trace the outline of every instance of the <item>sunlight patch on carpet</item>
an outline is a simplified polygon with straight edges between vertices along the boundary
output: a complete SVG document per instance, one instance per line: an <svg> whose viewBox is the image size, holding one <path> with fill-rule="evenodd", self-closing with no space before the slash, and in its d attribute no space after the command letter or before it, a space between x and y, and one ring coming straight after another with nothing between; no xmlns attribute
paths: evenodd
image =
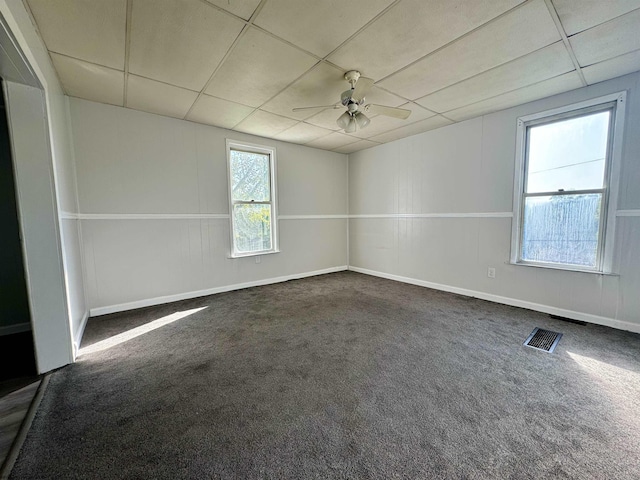
<svg viewBox="0 0 640 480"><path fill-rule="evenodd" d="M206 307L199 308L177 312L132 329L109 338L80 349L78 353L81 356L103 351L118 345L157 329L181 319L206 309Z"/></svg>

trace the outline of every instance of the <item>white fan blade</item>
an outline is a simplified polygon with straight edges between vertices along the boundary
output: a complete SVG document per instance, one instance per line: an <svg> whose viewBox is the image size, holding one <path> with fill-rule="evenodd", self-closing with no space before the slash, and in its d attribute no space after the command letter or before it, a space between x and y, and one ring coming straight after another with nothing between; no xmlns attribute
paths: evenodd
<svg viewBox="0 0 640 480"><path fill-rule="evenodd" d="M373 113L392 117L400 119L406 119L410 116L411 112L410 110L398 108L379 105L373 104L369 104L364 107L364 111Z"/></svg>
<svg viewBox="0 0 640 480"><path fill-rule="evenodd" d="M303 107L297 108L293 108L292 111L295 112L306 111L317 110L332 109L336 109L344 107L340 104L333 104L335 105L317 106Z"/></svg>
<svg viewBox="0 0 640 480"><path fill-rule="evenodd" d="M364 77L360 77L356 83L355 89L353 91L351 96L353 100L357 101L359 103L366 95L369 91L373 85L374 81L373 79Z"/></svg>

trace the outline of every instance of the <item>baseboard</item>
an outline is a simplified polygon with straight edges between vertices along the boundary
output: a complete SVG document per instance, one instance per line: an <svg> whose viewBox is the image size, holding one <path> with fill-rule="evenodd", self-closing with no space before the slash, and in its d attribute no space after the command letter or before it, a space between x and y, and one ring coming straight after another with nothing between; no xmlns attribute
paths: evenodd
<svg viewBox="0 0 640 480"><path fill-rule="evenodd" d="M85 311L85 312L81 321L80 326L73 340L73 361L75 361L77 354L81 344L82 339L89 317L89 311Z"/></svg>
<svg viewBox="0 0 640 480"><path fill-rule="evenodd" d="M349 270L348 265L344 265L325 269L283 276L224 286L203 290L189 292L141 300L115 305L101 307L91 308L89 314L92 317L98 316L150 306L164 304L182 300L200 297L236 290L257 286L272 284L319 275Z"/></svg>
<svg viewBox="0 0 640 480"><path fill-rule="evenodd" d="M356 272L429 288L481 299L493 302L527 309L572 319L628 331L636 333L640 333L640 324L633 323L595 315L555 307L487 293L468 289L430 282L413 278L386 273L353 266L349 266L349 270Z"/></svg>
<svg viewBox="0 0 640 480"><path fill-rule="evenodd" d="M20 333L25 332L31 330L31 323L27 322L17 324L5 326L0 326L0 336Z"/></svg>

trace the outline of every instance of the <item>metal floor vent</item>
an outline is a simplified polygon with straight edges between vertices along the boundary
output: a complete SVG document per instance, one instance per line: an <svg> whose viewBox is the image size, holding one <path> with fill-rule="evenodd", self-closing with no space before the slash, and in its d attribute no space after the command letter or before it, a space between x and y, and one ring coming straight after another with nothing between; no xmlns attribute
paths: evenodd
<svg viewBox="0 0 640 480"><path fill-rule="evenodd" d="M539 328L535 328L524 343L525 346L552 353L563 335L560 333Z"/></svg>

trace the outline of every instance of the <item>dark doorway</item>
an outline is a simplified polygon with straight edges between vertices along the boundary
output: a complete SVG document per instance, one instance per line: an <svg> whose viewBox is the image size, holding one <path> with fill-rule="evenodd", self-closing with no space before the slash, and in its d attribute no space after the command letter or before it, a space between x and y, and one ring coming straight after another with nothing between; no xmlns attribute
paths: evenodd
<svg viewBox="0 0 640 480"><path fill-rule="evenodd" d="M37 373L26 283L23 253L21 243L12 157L4 91L0 95L0 306L0 396L32 382Z"/></svg>

